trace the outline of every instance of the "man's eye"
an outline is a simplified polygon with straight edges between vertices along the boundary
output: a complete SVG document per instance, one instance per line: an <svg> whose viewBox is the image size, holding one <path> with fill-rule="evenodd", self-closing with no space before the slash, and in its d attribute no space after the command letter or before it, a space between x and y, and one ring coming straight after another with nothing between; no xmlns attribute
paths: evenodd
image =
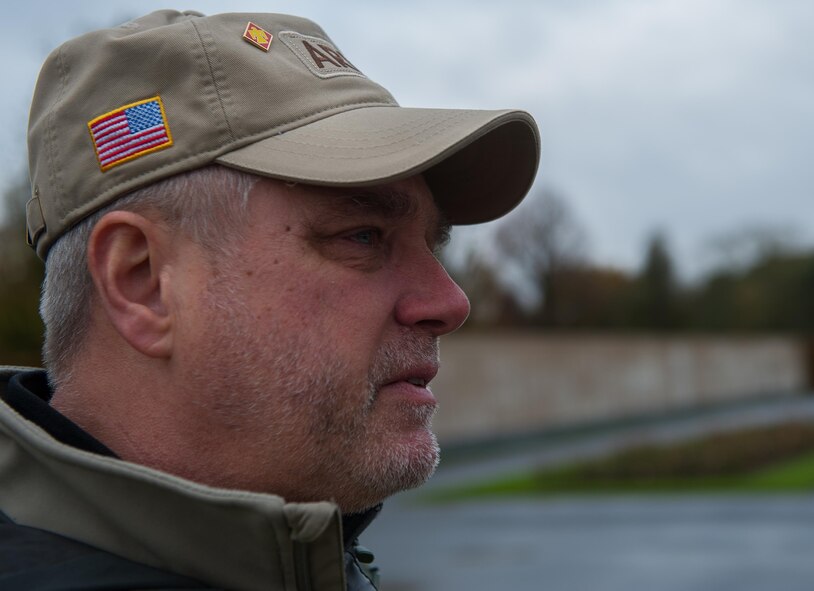
<svg viewBox="0 0 814 591"><path fill-rule="evenodd" d="M381 240L381 231L374 228L369 228L360 230L354 232L348 236L348 239L359 244L367 246L376 246Z"/></svg>

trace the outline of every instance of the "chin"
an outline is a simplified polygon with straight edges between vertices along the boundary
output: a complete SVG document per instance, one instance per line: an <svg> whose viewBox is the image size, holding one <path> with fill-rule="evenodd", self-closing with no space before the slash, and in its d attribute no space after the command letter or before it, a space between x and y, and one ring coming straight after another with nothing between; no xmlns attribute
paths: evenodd
<svg viewBox="0 0 814 591"><path fill-rule="evenodd" d="M440 452L435 435L428 429L415 430L407 437L395 443L391 441L386 447L370 445L365 461L358 467L364 469L364 474L360 474L359 486L354 497L355 502L351 503L357 511L377 504L393 494L421 486L432 476L439 462Z"/></svg>

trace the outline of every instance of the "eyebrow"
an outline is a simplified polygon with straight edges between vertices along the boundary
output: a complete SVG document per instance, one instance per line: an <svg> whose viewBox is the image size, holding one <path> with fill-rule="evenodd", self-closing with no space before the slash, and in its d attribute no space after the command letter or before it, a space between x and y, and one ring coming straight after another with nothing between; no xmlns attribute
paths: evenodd
<svg viewBox="0 0 814 591"><path fill-rule="evenodd" d="M390 190L381 192L366 190L356 190L351 193L330 196L325 202L332 213L340 216L371 215L395 222L405 219L416 214L417 205L414 199L408 194L400 191ZM441 248L449 242L451 231L451 224L442 210L436 207L437 216L432 229L432 242L435 248Z"/></svg>

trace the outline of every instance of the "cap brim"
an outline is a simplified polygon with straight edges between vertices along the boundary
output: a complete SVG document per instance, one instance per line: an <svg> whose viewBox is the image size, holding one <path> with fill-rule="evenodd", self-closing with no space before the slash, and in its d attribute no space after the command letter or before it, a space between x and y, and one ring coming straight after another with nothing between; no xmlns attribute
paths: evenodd
<svg viewBox="0 0 814 591"><path fill-rule="evenodd" d="M533 183L539 161L540 143L536 125L531 115L522 111L494 111L427 109L378 106L360 108L336 114L246 146L218 157L215 161L226 166L266 176L312 184L334 186L366 186L388 182L423 173L439 205L454 224L472 224L492 220L506 213L521 201Z"/></svg>

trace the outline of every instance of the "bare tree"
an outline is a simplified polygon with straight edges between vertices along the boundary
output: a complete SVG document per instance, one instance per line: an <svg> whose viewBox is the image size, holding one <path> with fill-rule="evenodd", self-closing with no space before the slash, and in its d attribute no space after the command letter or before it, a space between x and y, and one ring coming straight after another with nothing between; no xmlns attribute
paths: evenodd
<svg viewBox="0 0 814 591"><path fill-rule="evenodd" d="M519 207L500 221L495 232L481 241L467 253L464 265L455 273L456 278L468 293L472 302L472 319L475 324L516 324L539 313L544 301L550 276L560 268L581 266L585 258L586 234L564 199L551 190L540 190L532 195Z"/></svg>
<svg viewBox="0 0 814 591"><path fill-rule="evenodd" d="M508 215L501 224L496 236L497 248L502 256L518 265L532 282L539 284L539 279L559 267L580 265L585 261L586 233L565 200L556 191L544 190L532 196L523 206Z"/></svg>

